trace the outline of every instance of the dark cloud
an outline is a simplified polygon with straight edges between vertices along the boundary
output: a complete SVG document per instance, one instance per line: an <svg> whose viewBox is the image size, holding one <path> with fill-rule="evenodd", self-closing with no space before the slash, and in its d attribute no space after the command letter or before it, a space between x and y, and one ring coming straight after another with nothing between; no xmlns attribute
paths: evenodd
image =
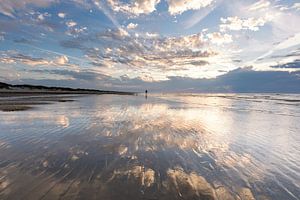
<svg viewBox="0 0 300 200"><path fill-rule="evenodd" d="M273 68L290 69L300 68L300 60L298 59L296 60L295 61L283 64L279 64L274 66L270 66Z"/></svg>
<svg viewBox="0 0 300 200"><path fill-rule="evenodd" d="M192 61L187 64L189 64L199 66L201 66L209 64L209 62L200 60L201 61Z"/></svg>
<svg viewBox="0 0 300 200"><path fill-rule="evenodd" d="M178 91L201 92L221 92L219 93L227 92L240 93L238 92L247 93L245 92L253 93L258 92L265 93L263 92L270 93L270 92L277 93L300 93L300 71L290 73L282 71L255 71L250 68L240 68L235 70L231 71L224 75L211 79L195 79L187 77L181 77L175 76L169 77L168 76L169 80L158 82L143 82L139 79L131 80L142 87L150 88L151 90L160 91Z"/></svg>
<svg viewBox="0 0 300 200"><path fill-rule="evenodd" d="M300 93L300 71L290 73L283 71L255 71L250 68L246 68L242 69L233 70L224 75L220 76L213 81L212 87L222 89L218 91L226 90L230 92L277 92L290 93L288 92L295 93Z"/></svg>
<svg viewBox="0 0 300 200"><path fill-rule="evenodd" d="M294 50L291 52L287 54L283 55L276 55L270 57L272 58L280 58L295 57L300 56L300 48L297 48L299 49Z"/></svg>
<svg viewBox="0 0 300 200"><path fill-rule="evenodd" d="M45 59L41 58L37 58L26 55L19 53L15 55L12 55L11 58L12 58L19 61L42 61Z"/></svg>
<svg viewBox="0 0 300 200"><path fill-rule="evenodd" d="M36 72L40 73L47 74L61 75L71 77L77 80L85 80L89 81L102 80L109 80L110 77L96 72L88 71L80 70L82 71L75 71L60 69L55 69L51 70L29 70L32 72Z"/></svg>
<svg viewBox="0 0 300 200"><path fill-rule="evenodd" d="M75 40L69 40L61 41L60 44L62 47L66 48L75 49L84 50L87 48L83 45L84 41L83 41L79 38Z"/></svg>
<svg viewBox="0 0 300 200"><path fill-rule="evenodd" d="M168 76L169 80L160 82L149 83L141 82L141 80L131 80L142 86L151 88L152 90L159 91L178 91L201 92L232 92L237 93L241 92L244 93L248 92L275 93L300 93L300 71L294 72L293 73L277 71L255 71L250 68L240 69L234 70L224 75L218 77L214 79L194 79L186 77L169 77Z"/></svg>
<svg viewBox="0 0 300 200"><path fill-rule="evenodd" d="M243 61L239 59L233 59L235 60L231 60L236 63L241 63Z"/></svg>
<svg viewBox="0 0 300 200"><path fill-rule="evenodd" d="M32 41L25 38L18 38L20 39L15 39L14 42L17 43L27 44L31 44L32 42Z"/></svg>
<svg viewBox="0 0 300 200"><path fill-rule="evenodd" d="M290 73L281 71L255 71L251 68L239 68L219 77L211 79L195 79L187 77L172 76L167 78L169 79L164 81L145 82L142 77L130 78L126 75L124 75L119 78L115 78L93 72L74 72L61 70L57 71L58 70L47 71L47 73L51 73L69 76L73 76L74 80L33 80L26 79L20 81L24 82L32 84L39 84L51 86L66 86L99 89L104 89L126 91L142 91L146 88L151 91L190 92L214 92L225 93L229 92L238 93L300 93L300 71ZM20 83L16 81L12 83Z"/></svg>

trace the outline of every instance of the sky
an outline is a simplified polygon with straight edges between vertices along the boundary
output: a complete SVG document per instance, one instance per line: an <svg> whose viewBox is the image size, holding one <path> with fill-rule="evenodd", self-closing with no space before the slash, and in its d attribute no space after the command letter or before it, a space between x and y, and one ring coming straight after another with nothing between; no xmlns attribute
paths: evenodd
<svg viewBox="0 0 300 200"><path fill-rule="evenodd" d="M0 81L15 84L30 84L130 91L142 91L146 89L155 91L222 92L300 92L300 0L154 0L18 0L0 0Z"/></svg>

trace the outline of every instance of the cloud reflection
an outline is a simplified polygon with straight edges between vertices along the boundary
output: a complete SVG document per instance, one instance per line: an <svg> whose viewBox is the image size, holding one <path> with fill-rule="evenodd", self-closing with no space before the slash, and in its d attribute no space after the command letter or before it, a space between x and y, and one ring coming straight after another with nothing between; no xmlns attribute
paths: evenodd
<svg viewBox="0 0 300 200"><path fill-rule="evenodd" d="M100 198L105 199L197 199L201 198L210 199L253 199L264 194L265 199L273 199L262 191L264 181L273 181L268 179L270 173L256 154L247 151L247 144L244 149L238 148L239 142L244 140L240 133L237 137L235 129L239 129L239 121L242 111L232 112L236 107L246 102L233 100L234 96L198 96L157 98L150 96L147 101L142 97L121 97L108 95L96 97L87 97L72 103L50 105L44 113L34 109L24 116L22 113L10 114L9 122L15 123L1 123L4 128L13 127L10 135L0 135L1 142L0 148L1 170L7 174L1 173L1 197L8 199L16 198L18 194L27 198L31 197L36 198L50 195L53 199L82 198L89 194L93 194L92 199ZM27 172L26 181L20 181L21 172ZM42 128L40 123L31 123L44 121L46 129ZM17 132L17 126L24 127L21 132ZM11 145L9 149L2 148L7 144ZM45 183L37 186L38 181ZM36 191L30 194L26 191ZM23 125L30 122L30 126ZM11 185L7 181L16 183ZM11 167L15 163L16 167Z"/></svg>

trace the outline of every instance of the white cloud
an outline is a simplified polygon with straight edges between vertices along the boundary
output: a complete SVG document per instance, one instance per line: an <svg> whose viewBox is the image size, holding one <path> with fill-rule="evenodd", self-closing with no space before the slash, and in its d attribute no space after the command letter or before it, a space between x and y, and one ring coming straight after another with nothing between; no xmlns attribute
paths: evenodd
<svg viewBox="0 0 300 200"><path fill-rule="evenodd" d="M251 5L249 9L251 11L260 10L266 8L267 8L272 4L268 1L264 0L261 0Z"/></svg>
<svg viewBox="0 0 300 200"><path fill-rule="evenodd" d="M268 21L267 17L265 17L253 18L253 17L245 19L242 19L236 16L235 17L221 18L221 19L222 24L220 26L220 30L223 32L227 30L236 30L234 31L243 30L247 30L258 31L260 26L261 27L264 26L267 21L268 23Z"/></svg>
<svg viewBox="0 0 300 200"><path fill-rule="evenodd" d="M292 7L293 9L300 10L300 3L294 3Z"/></svg>
<svg viewBox="0 0 300 200"><path fill-rule="evenodd" d="M156 5L161 2L159 1L161 0L138 0L134 1L131 3L122 3L118 0L108 0L108 3L114 11L119 12L121 12L135 16L138 16L142 14L149 14L155 11L156 9ZM167 0L168 6L169 6L168 10L171 15L177 15L182 13L188 10L197 10L206 7L210 5L215 1L213 0Z"/></svg>
<svg viewBox="0 0 300 200"><path fill-rule="evenodd" d="M213 0L167 0L169 7L169 13L172 15L182 14L184 12L188 10L197 10L208 6L213 3Z"/></svg>
<svg viewBox="0 0 300 200"><path fill-rule="evenodd" d="M81 34L86 32L88 30L87 27L83 27L75 28L77 27L73 28L75 27L71 28L65 32L66 34L70 36L77 37Z"/></svg>
<svg viewBox="0 0 300 200"><path fill-rule="evenodd" d="M266 19L260 17L260 18L257 19L253 18L249 18L243 21L243 29L246 29L254 31L258 31L260 29L258 28L264 26L267 21L268 20L264 20Z"/></svg>
<svg viewBox="0 0 300 200"><path fill-rule="evenodd" d="M34 67L39 66L51 67L56 66L63 66L72 67L75 65L69 64L69 58L65 55L61 55L57 56L52 59L40 57L31 57L33 56L23 54L16 51L7 51L7 52L0 54L0 63L11 64L21 63L26 65Z"/></svg>
<svg viewBox="0 0 300 200"><path fill-rule="evenodd" d="M127 29L135 29L138 25L139 24L130 23L127 25Z"/></svg>
<svg viewBox="0 0 300 200"><path fill-rule="evenodd" d="M39 20L42 21L45 19L43 15L44 14L39 14L38 17Z"/></svg>
<svg viewBox="0 0 300 200"><path fill-rule="evenodd" d="M73 21L69 21L67 23L66 21L66 25L70 28L71 27L73 27L77 25L77 23Z"/></svg>
<svg viewBox="0 0 300 200"><path fill-rule="evenodd" d="M211 33L207 34L207 37L210 39L211 43L215 44L220 45L228 43L230 43L234 40L232 40L232 36L228 34L222 34L218 32L213 32L215 33Z"/></svg>
<svg viewBox="0 0 300 200"><path fill-rule="evenodd" d="M200 69L206 69L209 62L208 60L216 56L218 52L206 46L207 42L202 33L184 36L172 37L164 37L154 33L139 33L140 37L121 37L122 31L115 29L114 30L106 31L98 34L98 38L102 40L106 40L110 41L100 54L105 59L99 59L99 51L92 51L86 52L87 59L95 66L102 66L102 70L108 75L115 76L115 74L119 74L120 68L127 73L137 76L142 77L143 73L155 76L155 80L160 80L164 79L168 76L178 73L190 74L192 76L205 76L201 73L193 73ZM222 63L224 63L224 59L222 59Z"/></svg>
<svg viewBox="0 0 300 200"><path fill-rule="evenodd" d="M145 36L148 38L155 38L159 37L159 34L155 33L152 33L146 32Z"/></svg>
<svg viewBox="0 0 300 200"><path fill-rule="evenodd" d="M51 14L47 12L43 13L35 12L37 13L34 12L32 13L37 15L37 20L40 21L44 21L46 17L51 17Z"/></svg>
<svg viewBox="0 0 300 200"><path fill-rule="evenodd" d="M68 57L64 55L61 56L56 58L58 59L55 60L56 65L57 64L60 65L64 65L68 63L69 61Z"/></svg>
<svg viewBox="0 0 300 200"><path fill-rule="evenodd" d="M119 28L117 32L120 36L121 37L129 36L129 34L125 29L121 28Z"/></svg>
<svg viewBox="0 0 300 200"><path fill-rule="evenodd" d="M298 33L296 34L291 37L290 37L276 45L275 47L263 55L258 58L259 59L261 59L273 54L274 52L282 50L293 47L299 45L300 45L300 33Z"/></svg>
<svg viewBox="0 0 300 200"><path fill-rule="evenodd" d="M66 14L67 13L58 13L58 17L63 18L65 18Z"/></svg>
<svg viewBox="0 0 300 200"><path fill-rule="evenodd" d="M48 65L52 63L51 62L45 59L41 58L31 58L28 56L26 56L22 57L20 56L13 59L15 59L15 63L16 61L21 62L27 65L32 66L44 65Z"/></svg>
<svg viewBox="0 0 300 200"><path fill-rule="evenodd" d="M117 0L108 0L108 3L114 11L118 12L122 12L128 14L130 14L134 16L138 16L142 14L149 14L155 11L156 9L156 5L161 1L159 0L137 0L129 4L123 3Z"/></svg>
<svg viewBox="0 0 300 200"><path fill-rule="evenodd" d="M220 25L220 27L221 31L225 31L226 29L233 30L239 30L243 29L243 20L239 18L236 16L234 17L229 17L225 19L226 18L221 18L221 22L224 23Z"/></svg>

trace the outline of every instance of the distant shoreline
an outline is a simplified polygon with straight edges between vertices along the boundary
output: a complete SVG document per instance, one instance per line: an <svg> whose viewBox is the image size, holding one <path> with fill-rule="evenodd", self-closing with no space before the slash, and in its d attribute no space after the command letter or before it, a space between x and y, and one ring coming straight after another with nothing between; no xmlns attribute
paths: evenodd
<svg viewBox="0 0 300 200"><path fill-rule="evenodd" d="M26 85L28 84L20 85L13 85L5 83L0 82L0 97L3 96L23 96L21 95L27 96L32 94L36 95L67 94L106 94L127 95L134 95L138 93L132 92L110 91L103 90L89 89L76 88L60 87L52 87L37 85Z"/></svg>
<svg viewBox="0 0 300 200"><path fill-rule="evenodd" d="M73 98L77 96L86 95L102 95L106 94L121 95L135 95L138 93L131 92L109 91L100 90L84 89L79 88L75 89L74 88L58 87L51 87L35 85L12 85L0 82L0 99L0 111L8 112L17 111L22 111L34 109L38 105L42 105L51 104L57 102L64 102L75 101Z"/></svg>

